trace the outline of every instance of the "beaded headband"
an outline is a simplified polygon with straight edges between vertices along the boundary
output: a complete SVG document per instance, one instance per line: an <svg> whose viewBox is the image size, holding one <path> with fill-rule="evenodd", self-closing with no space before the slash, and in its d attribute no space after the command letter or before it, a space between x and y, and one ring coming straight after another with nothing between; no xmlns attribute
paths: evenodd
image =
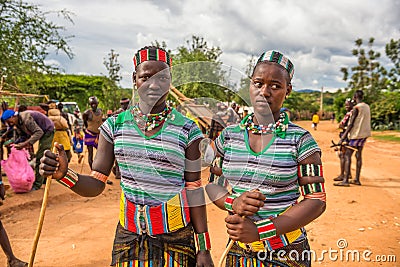
<svg viewBox="0 0 400 267"><path fill-rule="evenodd" d="M134 66L136 71L137 66L143 62L151 60L160 61L165 62L170 68L172 65L172 60L168 52L158 48L145 48L138 51L133 58Z"/></svg>
<svg viewBox="0 0 400 267"><path fill-rule="evenodd" d="M281 53L277 51L270 50L270 51L265 52L261 55L257 61L257 63L262 62L273 62L277 63L285 68L289 74L291 80L294 74L294 66L290 59L285 56Z"/></svg>

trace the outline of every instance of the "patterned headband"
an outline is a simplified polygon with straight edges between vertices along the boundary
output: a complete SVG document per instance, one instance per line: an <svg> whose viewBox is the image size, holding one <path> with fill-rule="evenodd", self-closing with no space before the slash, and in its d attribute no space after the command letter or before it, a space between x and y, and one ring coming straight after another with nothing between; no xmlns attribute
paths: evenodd
<svg viewBox="0 0 400 267"><path fill-rule="evenodd" d="M136 71L137 66L143 62L151 60L161 61L164 62L170 67L172 66L172 60L168 52L158 48L145 48L138 51L133 58L134 66Z"/></svg>
<svg viewBox="0 0 400 267"><path fill-rule="evenodd" d="M270 50L270 51L265 52L261 55L257 61L257 63L266 61L269 62L273 62L277 63L285 68L289 74L291 80L294 74L294 66L290 59L285 56L281 53L277 51Z"/></svg>

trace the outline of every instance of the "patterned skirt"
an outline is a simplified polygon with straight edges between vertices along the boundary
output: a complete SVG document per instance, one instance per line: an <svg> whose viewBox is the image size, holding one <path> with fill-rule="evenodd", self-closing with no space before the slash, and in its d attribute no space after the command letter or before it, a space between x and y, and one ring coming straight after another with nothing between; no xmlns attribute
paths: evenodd
<svg viewBox="0 0 400 267"><path fill-rule="evenodd" d="M226 259L226 267L307 267L311 266L311 262L310 249L307 238L303 238L302 240L296 241L286 246L271 252L255 252L247 251L239 246L235 243L229 252Z"/></svg>
<svg viewBox="0 0 400 267"><path fill-rule="evenodd" d="M85 132L84 138L84 142L86 146L92 146L96 148L97 148L98 144L99 134L93 133L86 129Z"/></svg>
<svg viewBox="0 0 400 267"><path fill-rule="evenodd" d="M177 266L190 267L196 265L195 254L195 247L193 235L194 234L193 229L191 224L183 228L171 233L157 235L153 236L136 234L125 229L118 223L115 236L112 255L112 261L111 266L118 267L145 267L149 266L156 267L173 267Z"/></svg>

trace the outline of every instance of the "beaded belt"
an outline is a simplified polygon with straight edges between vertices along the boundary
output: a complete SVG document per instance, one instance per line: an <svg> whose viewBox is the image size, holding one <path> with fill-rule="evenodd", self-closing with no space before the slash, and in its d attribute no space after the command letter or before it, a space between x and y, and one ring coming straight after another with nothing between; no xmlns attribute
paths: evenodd
<svg viewBox="0 0 400 267"><path fill-rule="evenodd" d="M124 193L121 194L120 207L120 223L125 229L138 234L142 234L146 233L149 235L155 235L173 232L188 225L190 221L190 217L189 206L187 200L186 191L182 189L182 191L166 202L156 206L138 205L126 199Z"/></svg>
<svg viewBox="0 0 400 267"><path fill-rule="evenodd" d="M250 243L244 243L237 241L237 243L240 247L249 251L257 252L262 251L269 251L276 250L283 247L288 245L295 241L300 237L302 236L304 229L305 228L301 228L285 234L273 237L267 240L261 241L257 241Z"/></svg>

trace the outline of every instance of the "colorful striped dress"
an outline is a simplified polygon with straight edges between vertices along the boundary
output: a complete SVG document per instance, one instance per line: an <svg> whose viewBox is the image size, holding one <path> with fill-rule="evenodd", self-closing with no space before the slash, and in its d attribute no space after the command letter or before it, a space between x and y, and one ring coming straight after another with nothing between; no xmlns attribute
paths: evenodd
<svg viewBox="0 0 400 267"><path fill-rule="evenodd" d="M122 189L120 218L115 237L113 252L112 266L195 266L195 252L193 236L193 232L187 207L180 212L171 208L182 206L186 203L184 191L185 152L188 146L203 136L200 130L193 121L185 117L174 109L172 109L161 129L153 135L148 138L139 128L137 121L130 109L115 116L108 118L100 128L101 133L108 142L114 144L114 153L121 172L121 185Z"/></svg>
<svg viewBox="0 0 400 267"><path fill-rule="evenodd" d="M248 133L246 129L238 125L225 128L215 142L217 151L223 156L222 170L224 175L223 176L228 182L234 193L241 193L255 189L259 189L266 197L265 204L251 219L256 221L271 217L275 217L282 213L296 203L300 195L299 188L297 170L298 163L313 154L321 151L317 144L309 132L293 123L289 122L284 139L274 134L271 140L261 152L255 153L250 147ZM271 244L267 243L265 249L271 251L275 249L275 245L281 247L293 246L307 243L305 229L300 229L291 233L279 236L278 244ZM244 250L236 244L227 258L227 266L268 266L269 263L250 258L246 260L243 256ZM238 264L244 260L249 264ZM242 121L241 126L246 122ZM286 265L290 262L285 261ZM282 266L280 265L270 265L273 266Z"/></svg>

